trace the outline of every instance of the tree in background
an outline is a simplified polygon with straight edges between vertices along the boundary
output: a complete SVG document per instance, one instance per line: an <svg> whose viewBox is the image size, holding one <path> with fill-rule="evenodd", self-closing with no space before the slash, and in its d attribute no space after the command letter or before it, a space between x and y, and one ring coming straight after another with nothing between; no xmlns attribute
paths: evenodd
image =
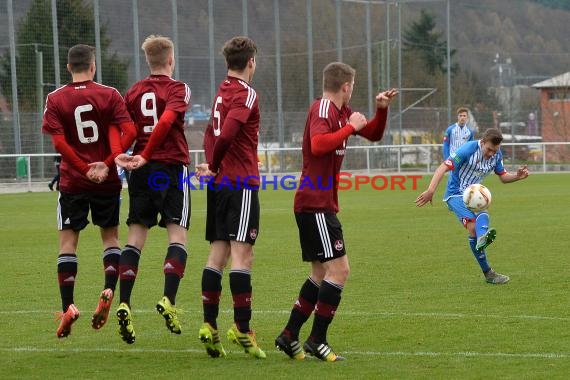
<svg viewBox="0 0 570 380"><path fill-rule="evenodd" d="M447 108L447 53L446 48L447 41L443 38L443 33L438 31L435 16L422 9L419 18L404 28L402 45L403 49L403 88L434 88L439 91L423 101L420 105L439 109ZM497 102L495 96L489 92L484 82L469 68L463 70L453 59L457 50L450 49L452 83L451 90L453 97L452 110L460 106L466 106L470 108L480 128L485 129L493 126L493 111L497 109ZM431 131L435 141L439 141L441 136L441 129L447 126L445 122L439 125L433 124ZM421 93L402 94L401 98L406 105L418 99Z"/></svg>
<svg viewBox="0 0 570 380"><path fill-rule="evenodd" d="M27 13L17 30L16 43L16 57L18 88L18 97L20 110L27 111L34 111L39 108L37 90L38 83L36 61L37 52L43 52L43 101L47 93L55 89L55 79L51 11L51 0L34 0ZM80 43L95 46L95 29L93 12L91 6L85 5L83 0L57 0L57 19L59 31L58 37L60 49L59 56L60 76L62 85L68 82L70 77L66 68L68 48ZM129 63L120 59L117 54L108 52L111 40L107 37L106 28L101 26L101 62L97 62L97 69L102 71L103 80L105 84L115 87L120 91L125 91L128 83L127 70ZM11 98L12 85L11 80L10 55L8 51L4 56L0 57L0 86L7 98Z"/></svg>
<svg viewBox="0 0 570 380"><path fill-rule="evenodd" d="M412 24L403 31L403 42L402 46L405 52L414 53L422 60L425 68L429 74L443 73L447 72L446 58L447 54L446 49L446 41L442 39L442 33L435 30L436 25L435 16L422 9L420 19ZM451 72L455 73L459 67L456 63L451 65ZM453 48L450 53L451 59L455 55L456 51Z"/></svg>

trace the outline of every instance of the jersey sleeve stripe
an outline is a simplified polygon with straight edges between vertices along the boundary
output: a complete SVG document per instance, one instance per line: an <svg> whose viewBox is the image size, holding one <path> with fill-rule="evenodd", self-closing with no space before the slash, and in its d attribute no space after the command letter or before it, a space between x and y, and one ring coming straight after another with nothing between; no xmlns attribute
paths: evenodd
<svg viewBox="0 0 570 380"><path fill-rule="evenodd" d="M246 101L246 107L250 109L253 107L254 102L256 98L256 94L255 90L250 87L248 87L248 95Z"/></svg>
<svg viewBox="0 0 570 380"><path fill-rule="evenodd" d="M330 100L326 99L321 99L319 106L319 117L324 118L328 118L328 112L330 104Z"/></svg>
<svg viewBox="0 0 570 380"><path fill-rule="evenodd" d="M186 104L189 104L191 96L191 92L190 87L186 84L184 84L185 88L185 98L184 100Z"/></svg>
<svg viewBox="0 0 570 380"><path fill-rule="evenodd" d="M241 80L237 80L242 86L248 90L248 94L246 99L245 106L250 109L252 109L254 103L256 98L256 91L252 88L245 82Z"/></svg>

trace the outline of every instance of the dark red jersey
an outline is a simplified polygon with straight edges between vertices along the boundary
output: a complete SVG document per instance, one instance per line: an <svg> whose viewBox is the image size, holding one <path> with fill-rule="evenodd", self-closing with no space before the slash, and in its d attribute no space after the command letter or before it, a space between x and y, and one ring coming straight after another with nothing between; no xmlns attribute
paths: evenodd
<svg viewBox="0 0 570 380"><path fill-rule="evenodd" d="M173 164L178 163L189 164L189 156L187 140L184 134L184 115L190 103L191 92L189 86L182 82L173 79L165 75L152 75L134 84L126 93L125 100L130 114L137 128L137 138L132 155L140 154L146 146L154 129L165 110L170 110L178 114L178 115L162 144L155 149L149 160Z"/></svg>
<svg viewBox="0 0 570 380"><path fill-rule="evenodd" d="M237 78L228 76L221 84L212 107L211 117L204 138L204 148L207 161L210 165L215 158L214 152L217 141L224 138L224 125L230 122L233 126L239 123L239 127L228 145L228 149L222 152L222 158L219 164L219 168L215 183L226 183L230 182L235 185L246 185L254 187L260 185L257 150L260 121L259 101L256 91L244 81Z"/></svg>
<svg viewBox="0 0 570 380"><path fill-rule="evenodd" d="M335 213L339 211L338 202L338 175L345 155L347 138L331 152L320 156L315 156L311 150L311 139L314 135L335 132L346 125L352 112L348 106L344 106L339 110L332 101L326 99L316 99L310 107L305 127L302 150L303 158L303 166L294 201L294 212L331 212Z"/></svg>
<svg viewBox="0 0 570 380"><path fill-rule="evenodd" d="M130 118L123 98L115 88L99 84L92 81L69 83L47 95L42 126L42 131L47 134L65 136L66 143L72 148L80 159L86 163L103 161L112 153L108 137L109 125L130 122ZM107 193L120 191L121 186L115 165L110 166L107 180L100 184L93 183L81 172L63 158L60 168L61 175L60 190L65 193L76 194L86 192Z"/></svg>

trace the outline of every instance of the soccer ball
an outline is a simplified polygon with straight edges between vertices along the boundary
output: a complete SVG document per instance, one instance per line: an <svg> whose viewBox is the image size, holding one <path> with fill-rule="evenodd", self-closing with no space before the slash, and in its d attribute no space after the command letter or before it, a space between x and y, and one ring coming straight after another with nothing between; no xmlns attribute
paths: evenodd
<svg viewBox="0 0 570 380"><path fill-rule="evenodd" d="M467 208L474 212L479 212L483 211L487 209L491 203L492 198L491 193L488 188L480 184L472 184L465 189L463 193L463 201Z"/></svg>

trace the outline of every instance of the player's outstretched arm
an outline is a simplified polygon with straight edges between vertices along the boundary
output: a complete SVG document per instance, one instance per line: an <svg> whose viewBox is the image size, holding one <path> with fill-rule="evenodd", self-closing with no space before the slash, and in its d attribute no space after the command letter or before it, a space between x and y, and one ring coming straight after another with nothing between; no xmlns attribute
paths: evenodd
<svg viewBox="0 0 570 380"><path fill-rule="evenodd" d="M417 207L421 207L428 203L432 203L432 199L435 192L441 180L444 176L446 172L450 170L448 166L443 162L436 170L433 176L427 189L423 192L416 198L415 203Z"/></svg>
<svg viewBox="0 0 570 380"><path fill-rule="evenodd" d="M502 183L510 183L525 179L529 176L529 172L528 168L526 165L519 167L516 173L507 173L498 177L500 179Z"/></svg>
<svg viewBox="0 0 570 380"><path fill-rule="evenodd" d="M367 122L364 128L356 132L359 135L371 141L380 141L383 137L387 121L388 107L393 98L399 93L396 89L390 89L390 90L378 93L375 98L376 102L376 113L373 119Z"/></svg>

